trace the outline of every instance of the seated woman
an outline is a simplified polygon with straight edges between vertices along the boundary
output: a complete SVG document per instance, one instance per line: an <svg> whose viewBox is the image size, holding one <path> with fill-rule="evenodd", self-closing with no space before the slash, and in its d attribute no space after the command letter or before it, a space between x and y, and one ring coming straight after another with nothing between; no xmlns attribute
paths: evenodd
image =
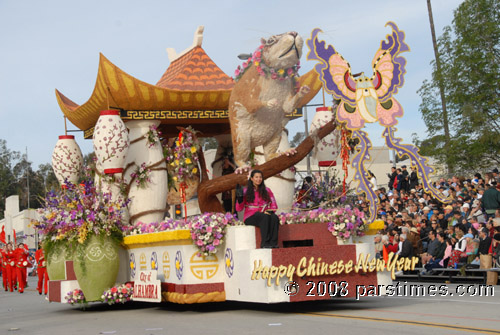
<svg viewBox="0 0 500 335"><path fill-rule="evenodd" d="M440 267L446 268L450 259L453 249L454 244L452 240L448 238L447 240L446 238L446 247L443 259L439 262Z"/></svg>
<svg viewBox="0 0 500 335"><path fill-rule="evenodd" d="M480 264L480 263L478 255L479 241L472 238L472 234L467 234L465 235L467 243L465 254L466 254L465 263L461 266L460 271L463 277L464 275L465 277L465 271L467 268L477 266L478 269Z"/></svg>
<svg viewBox="0 0 500 335"><path fill-rule="evenodd" d="M460 262L461 258L465 257L466 256L465 251L467 243L466 238L463 233L462 230L457 230L456 235L456 237L458 240L455 245L451 255L450 258L448 265L449 268L455 268L458 263Z"/></svg>
<svg viewBox="0 0 500 335"><path fill-rule="evenodd" d="M248 181L247 186L243 191L243 196L238 197L235 210L240 211L244 209L244 224L259 227L261 235L261 248L278 248L278 242L279 219L276 215L277 205L273 194L271 190L265 186L262 172L259 170L253 170Z"/></svg>

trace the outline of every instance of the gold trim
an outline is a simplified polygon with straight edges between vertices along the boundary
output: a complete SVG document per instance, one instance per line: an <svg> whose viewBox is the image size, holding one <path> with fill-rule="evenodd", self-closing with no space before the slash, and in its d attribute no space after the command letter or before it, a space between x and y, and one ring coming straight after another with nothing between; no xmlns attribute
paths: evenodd
<svg viewBox="0 0 500 335"><path fill-rule="evenodd" d="M228 119L228 110L198 110L194 111L190 110L177 111L171 110L145 110L141 111L137 110L127 110L121 112L121 118L124 120L175 120L198 119ZM303 116L302 109L296 109L291 113L284 116L290 119L295 119ZM91 139L93 136L94 127L84 130L84 139Z"/></svg>
<svg viewBox="0 0 500 335"><path fill-rule="evenodd" d="M221 302L226 301L225 291L219 292L215 291L215 292L204 293L186 294L179 293L173 292L162 292L163 300L166 301L181 304L206 303L211 302Z"/></svg>
<svg viewBox="0 0 500 335"><path fill-rule="evenodd" d="M127 249L134 249L148 247L158 246L181 245L188 245L192 244L191 235L190 231L186 229L181 229L183 230L168 231L138 235L126 236L122 244Z"/></svg>
<svg viewBox="0 0 500 335"><path fill-rule="evenodd" d="M228 119L228 110L159 110L127 110L123 111L121 116L123 120L150 120L154 119L157 120L186 119L191 119L195 118L204 119Z"/></svg>

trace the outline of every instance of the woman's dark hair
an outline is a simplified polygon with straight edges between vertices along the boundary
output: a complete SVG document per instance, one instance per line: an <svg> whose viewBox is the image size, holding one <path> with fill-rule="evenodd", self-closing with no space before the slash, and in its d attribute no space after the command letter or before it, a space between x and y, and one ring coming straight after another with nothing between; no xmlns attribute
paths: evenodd
<svg viewBox="0 0 500 335"><path fill-rule="evenodd" d="M253 170L247 183L246 200L249 204L253 202L255 198L254 187L253 183L251 179L255 174L260 173L263 178L263 174L262 171L258 170ZM258 186L258 190L257 190L261 198L265 201L270 201L270 197L265 186L264 179L261 184Z"/></svg>

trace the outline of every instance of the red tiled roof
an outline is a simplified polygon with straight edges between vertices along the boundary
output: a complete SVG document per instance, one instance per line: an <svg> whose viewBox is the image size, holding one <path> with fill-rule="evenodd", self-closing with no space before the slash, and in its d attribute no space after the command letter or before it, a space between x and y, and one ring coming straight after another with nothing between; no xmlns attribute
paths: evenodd
<svg viewBox="0 0 500 335"><path fill-rule="evenodd" d="M226 75L212 60L201 47L197 46L184 55L172 62L156 85L163 88L179 90L200 91L228 90L232 89L234 85L233 79Z"/></svg>

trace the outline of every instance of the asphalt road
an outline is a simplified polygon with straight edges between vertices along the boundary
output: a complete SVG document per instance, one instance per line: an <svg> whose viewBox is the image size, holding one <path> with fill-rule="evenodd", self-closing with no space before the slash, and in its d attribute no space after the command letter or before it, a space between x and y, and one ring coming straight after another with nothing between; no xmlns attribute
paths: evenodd
<svg viewBox="0 0 500 335"><path fill-rule="evenodd" d="M459 334L463 333L486 334L500 334L500 286L495 286L494 296L458 296L455 290L457 285L447 284L455 296L439 297L411 297L407 296L393 297L366 297L359 300L351 299L338 299L319 302L268 305L232 302L192 305L132 303L110 306L98 303L90 304L86 310L65 304L49 303L35 291L35 278L29 278L29 286L23 294L0 291L0 335L43 334L53 335L64 334L143 334L147 335L166 334L365 334L386 334L396 330L402 334Z"/></svg>

